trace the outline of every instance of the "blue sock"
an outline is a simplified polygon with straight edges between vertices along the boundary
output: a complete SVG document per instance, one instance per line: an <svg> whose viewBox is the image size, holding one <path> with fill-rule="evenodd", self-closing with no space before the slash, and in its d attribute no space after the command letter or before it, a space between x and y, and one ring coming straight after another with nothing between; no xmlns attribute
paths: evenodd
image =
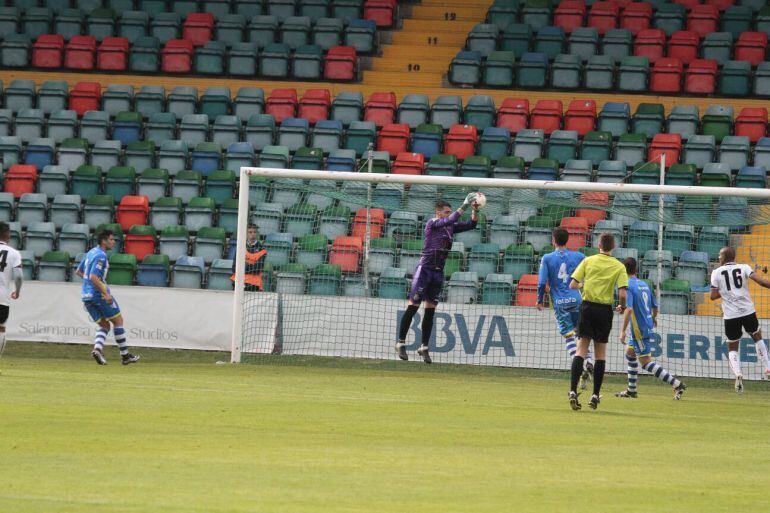
<svg viewBox="0 0 770 513"><path fill-rule="evenodd" d="M125 355L128 354L128 348L126 340L125 329L122 327L115 327L114 330L115 339L119 349L121 355Z"/></svg>
<svg viewBox="0 0 770 513"><path fill-rule="evenodd" d="M571 359L576 355L576 339L573 331L572 332L564 336L564 340L565 346Z"/></svg>
<svg viewBox="0 0 770 513"><path fill-rule="evenodd" d="M97 329L96 334L94 340L94 349L99 351L103 351L103 348L109 329L100 328Z"/></svg>

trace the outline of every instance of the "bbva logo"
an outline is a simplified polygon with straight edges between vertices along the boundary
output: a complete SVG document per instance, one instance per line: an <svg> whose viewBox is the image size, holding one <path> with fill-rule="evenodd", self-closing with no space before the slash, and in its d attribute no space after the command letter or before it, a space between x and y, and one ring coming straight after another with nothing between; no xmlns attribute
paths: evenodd
<svg viewBox="0 0 770 513"><path fill-rule="evenodd" d="M487 355L492 350L501 350L506 357L514 357L515 353L506 320L502 315L483 315L475 316L476 322L473 327L469 326L464 314L460 313L453 314L437 312L434 317L434 328L431 335L429 346L432 351L438 353L447 353L455 350L459 339L462 351L469 355L475 355L481 344L481 355ZM407 349L414 350L418 348L421 342L422 335L421 322L421 316L419 312L414 316L410 330L411 335L407 335ZM398 309L395 336L398 337L398 327L405 312ZM441 346L437 345L438 333L441 333Z"/></svg>

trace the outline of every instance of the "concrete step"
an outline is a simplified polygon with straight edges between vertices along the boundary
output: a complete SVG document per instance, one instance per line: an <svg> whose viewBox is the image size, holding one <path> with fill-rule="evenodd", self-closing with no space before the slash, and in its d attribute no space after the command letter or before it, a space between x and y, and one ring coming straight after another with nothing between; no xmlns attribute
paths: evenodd
<svg viewBox="0 0 770 513"><path fill-rule="evenodd" d="M421 32L398 32L393 35L391 43L395 46L405 45L426 46L431 47L435 46L444 47L450 47L457 51L464 46L467 36L468 35L457 32L443 32L433 36L429 36Z"/></svg>
<svg viewBox="0 0 770 513"><path fill-rule="evenodd" d="M411 19L417 19L455 21L467 21L480 22L484 20L486 16L487 8L471 6L462 7L440 6L431 7L423 6L413 8Z"/></svg>
<svg viewBox="0 0 770 513"><path fill-rule="evenodd" d="M446 33L453 34L461 34L466 37L472 28L477 22L448 21L440 20L408 19L403 21L403 32L408 32L419 33L431 37L436 37Z"/></svg>

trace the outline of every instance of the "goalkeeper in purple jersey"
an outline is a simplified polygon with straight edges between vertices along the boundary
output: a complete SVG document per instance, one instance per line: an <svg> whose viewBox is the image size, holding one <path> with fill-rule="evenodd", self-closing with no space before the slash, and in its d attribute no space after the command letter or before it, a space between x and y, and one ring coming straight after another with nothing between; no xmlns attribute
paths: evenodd
<svg viewBox="0 0 770 513"><path fill-rule="evenodd" d="M409 305L401 320L396 350L400 359L408 360L405 340L413 318L423 301L426 302L422 322L422 336L421 345L417 352L425 363L431 363L429 352L429 343L433 327L433 321L436 307L439 301L444 279L444 268L448 254L451 248L454 234L474 229L478 220L478 209L474 206L470 221L459 221L460 217L469 206L473 204L476 197L476 193L469 193L458 210L452 213L450 204L445 201L437 201L435 209L436 216L427 222L425 228L422 254L414 273L409 294Z"/></svg>

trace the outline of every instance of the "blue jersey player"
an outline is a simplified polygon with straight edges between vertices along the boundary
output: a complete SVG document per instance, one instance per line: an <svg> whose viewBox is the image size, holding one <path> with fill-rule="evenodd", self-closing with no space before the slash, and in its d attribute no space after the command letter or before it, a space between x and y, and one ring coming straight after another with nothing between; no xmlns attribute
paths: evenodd
<svg viewBox="0 0 770 513"><path fill-rule="evenodd" d="M580 292L569 287L570 279L572 274L584 258L584 254L565 248L570 234L565 229L557 227L552 231L552 243L555 248L553 252L544 255L541 260L538 279L537 308L542 311L545 307L545 292L548 287L558 329L563 338L570 358L574 357L577 349L576 336L576 329L578 325L580 306L582 301ZM585 389L593 372L593 363L589 352L586 358L580 384L581 388Z"/></svg>
<svg viewBox="0 0 770 513"><path fill-rule="evenodd" d="M474 202L476 194L471 192L457 211L452 212L449 203L442 201L436 202L436 217L429 220L426 224L424 232L424 242L422 254L414 273L409 296L409 305L401 320L399 328L399 338L396 344L396 350L400 359L408 360L405 340L413 318L422 302L426 302L421 326L422 330L421 345L417 352L425 363L431 363L429 352L429 343L432 330L435 310L438 303L444 279L444 266L451 247L454 234L474 229L478 223L477 208ZM461 216L466 208L472 204L474 205L470 221L460 221Z"/></svg>
<svg viewBox="0 0 770 513"><path fill-rule="evenodd" d="M76 271L77 275L83 278L82 291L82 299L84 306L90 317L98 326L91 355L99 365L106 365L107 361L103 353L103 347L111 325L114 327L114 336L119 348L123 366L139 361L140 357L131 354L128 349L122 315L119 306L111 294L106 282L109 265L108 257L106 252L114 248L115 242L114 234L109 230L102 230L97 235L97 246L91 249L80 263Z"/></svg>
<svg viewBox="0 0 770 513"><path fill-rule="evenodd" d="M637 261L633 258L627 258L624 262L629 279L627 293L627 307L624 313L620 341L625 344L629 337L626 353L628 384L626 390L616 393L616 397L631 398L637 398L637 383L639 363L643 364L642 368L673 387L674 391L674 399L679 400L686 389L686 385L679 380L672 374L652 359L652 345L654 329L657 323L658 306L655 296L647 283L636 277L637 267Z"/></svg>

